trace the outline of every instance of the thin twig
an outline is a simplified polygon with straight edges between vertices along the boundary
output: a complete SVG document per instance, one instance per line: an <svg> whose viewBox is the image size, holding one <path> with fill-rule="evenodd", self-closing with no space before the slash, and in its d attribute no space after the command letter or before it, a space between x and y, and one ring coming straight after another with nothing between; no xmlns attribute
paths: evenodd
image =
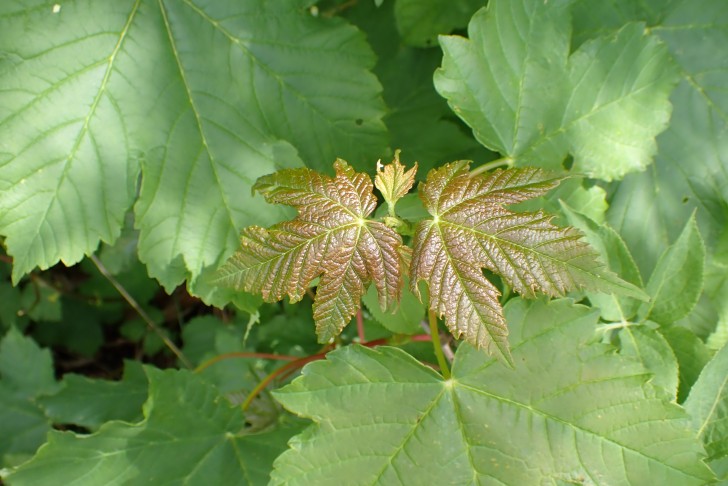
<svg viewBox="0 0 728 486"><path fill-rule="evenodd" d="M164 343L175 355L185 367L192 369L193 365L180 349L169 338L156 324L143 309L134 298L115 278L95 255L91 255L90 259L95 265L99 271L114 287L119 293L136 312L149 327L152 331L156 333Z"/></svg>

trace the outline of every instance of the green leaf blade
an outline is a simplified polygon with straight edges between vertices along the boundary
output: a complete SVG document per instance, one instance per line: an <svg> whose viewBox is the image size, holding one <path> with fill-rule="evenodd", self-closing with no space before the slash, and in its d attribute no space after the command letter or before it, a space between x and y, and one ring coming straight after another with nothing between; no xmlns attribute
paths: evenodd
<svg viewBox="0 0 728 486"><path fill-rule="evenodd" d="M725 464L728 457L728 372L728 346L724 346L706 366L693 386L687 399L684 404L686 409L691 416L696 427L698 437L702 440L708 454L709 465L713 461ZM722 478L728 477L728 472L724 467Z"/></svg>
<svg viewBox="0 0 728 486"><path fill-rule="evenodd" d="M115 482L133 482L137 484L158 484L159 478L173 478L180 481L193 483L210 481L217 484L245 484L258 483L267 479L266 463L270 464L277 453L272 444L276 442L279 449L285 442L285 434L277 433L277 440L271 440L271 436L254 437L239 435L246 423L238 408L228 405L216 389L196 376L184 371L163 371L146 368L150 383L150 397L145 406L145 420L139 423L107 422L97 433L82 437L68 432L52 432L48 442L33 459L15 470L7 480L14 485L48 485L61 483L70 485L107 484Z"/></svg>
<svg viewBox="0 0 728 486"><path fill-rule="evenodd" d="M325 361L306 366L302 376L275 395L292 412L311 418L317 423L290 443L291 448L276 460L272 477L273 484L311 484L349 473L353 485L386 482L468 484L479 483L532 484L592 480L610 483L704 484L713 478L701 460L700 446L688 427L688 417L680 408L655 394L642 367L616 354L608 346L590 343L598 313L564 300L547 303L515 301L505 311L513 327L513 354L515 371L500 365L495 359L483 360L482 353L467 345L459 347L453 368L453 379L445 381L398 349L349 347L330 353Z"/></svg>
<svg viewBox="0 0 728 486"><path fill-rule="evenodd" d="M9 5L0 9L0 50L10 53L0 74L3 91L0 95L0 131L3 141L0 145L0 164L3 168L3 177L0 183L0 233L5 234L8 251L14 257L13 278L15 282L36 266L45 269L61 260L69 265L77 262L96 249L100 241L112 242L119 235L124 222L124 214L133 202L138 166L132 155L126 121L115 99L130 94L114 74L126 44L128 30L136 15L138 2L124 1L106 5L70 3L54 14L51 5L31 6L15 10ZM16 40L33 31L44 32L19 46ZM97 18L93 25L85 23L86 18Z"/></svg>
<svg viewBox="0 0 728 486"><path fill-rule="evenodd" d="M661 257L647 284L646 290L652 298L651 302L643 304L640 311L644 318L652 320L662 325L668 325L686 316L694 308L697 303L703 288L705 257L705 246L699 230L694 214L686 224L682 233L675 243L669 247Z"/></svg>
<svg viewBox="0 0 728 486"><path fill-rule="evenodd" d="M536 0L520 0L516 2L496 1L474 15L469 26L469 39L442 37L441 42L445 56L441 67L435 74L435 85L456 113L472 128L477 139L487 147L498 151L518 165L536 165L553 169L558 167L569 152L574 158L574 169L593 177L608 180L617 179L632 171L643 170L651 161L656 151L655 137L667 127L671 109L668 98L678 79L677 72L665 46L656 38L645 34L644 26L637 24L628 25L613 37L604 37L582 44L575 53L569 54L570 17L567 3L545 4Z"/></svg>

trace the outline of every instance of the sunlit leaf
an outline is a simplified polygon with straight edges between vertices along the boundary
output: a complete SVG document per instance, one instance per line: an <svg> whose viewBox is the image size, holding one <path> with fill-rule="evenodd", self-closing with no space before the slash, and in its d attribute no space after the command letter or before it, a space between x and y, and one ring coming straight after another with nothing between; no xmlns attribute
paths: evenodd
<svg viewBox="0 0 728 486"><path fill-rule="evenodd" d="M213 265L234 251L239 229L247 224L269 224L281 219L284 213L251 196L249 189L257 177L280 168L305 164L321 169L338 155L356 162L374 159L387 149L380 84L370 71L375 59L362 34L341 20L316 18L305 9L313 2L306 0L257 1L143 0L45 2L12 0L0 4L0 168L0 231L14 260L13 277L16 281L34 267L46 268L60 261L70 265L96 250L100 241L111 243L119 236L127 212L134 204L135 224L139 231L139 257L169 291L189 276L193 281L205 267Z"/></svg>
<svg viewBox="0 0 728 486"><path fill-rule="evenodd" d="M517 164L557 168L568 154L573 155L575 171L608 180L619 178L632 171L642 170L651 162L656 150L655 136L666 128L672 110L668 98L679 77L665 47L656 37L647 34L643 24L628 24L615 33L585 42L574 53L570 52L570 27L569 2L534 0L492 0L472 17L468 30L469 39L453 36L440 38L444 54L442 67L435 75L436 87L457 114L472 128L477 139L487 147L496 150Z"/></svg>

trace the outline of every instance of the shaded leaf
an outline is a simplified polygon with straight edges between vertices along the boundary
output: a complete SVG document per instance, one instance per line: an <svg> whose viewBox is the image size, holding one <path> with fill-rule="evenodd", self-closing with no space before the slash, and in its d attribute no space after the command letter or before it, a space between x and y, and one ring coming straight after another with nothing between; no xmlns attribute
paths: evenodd
<svg viewBox="0 0 728 486"><path fill-rule="evenodd" d="M698 378L705 365L709 362L712 356L710 351L700 339L687 329L677 326L673 326L665 329L660 329L660 331L670 345L676 358L677 358L679 367L679 378L678 401L681 404L687 397L691 388Z"/></svg>
<svg viewBox="0 0 728 486"><path fill-rule="evenodd" d="M405 43L413 46L424 47L435 46L438 34L447 34L456 28L462 28L466 26L471 16L476 10L484 5L484 0L396 0L394 10L399 32Z"/></svg>
<svg viewBox="0 0 728 486"><path fill-rule="evenodd" d="M8 480L13 485L59 485L123 484L156 485L162 478L188 484L224 484L237 485L260 484L267 480L271 464L292 432L284 429L268 434L257 436L238 435L245 425L245 420L239 408L230 406L215 388L190 372L145 368L149 381L149 398L144 407L145 420L136 424L113 421L105 424L94 434L83 436L67 432L52 432L46 445L41 448L34 458L11 473Z"/></svg>
<svg viewBox="0 0 728 486"><path fill-rule="evenodd" d="M381 310L377 300L376 290L371 286L362 299L367 308L372 315L380 324L393 333L412 334L421 333L423 329L420 324L425 318L426 313L424 305L420 301L409 289L408 284L408 280L405 276L404 285L399 303L395 309L391 312L385 312Z"/></svg>
<svg viewBox="0 0 728 486"><path fill-rule="evenodd" d="M429 170L438 165L444 160L471 160L483 162L497 158L497 154L492 153L477 142L465 125L457 119L444 100L436 91L432 81L432 74L441 62L442 55L439 49L422 49L404 45L396 27L394 9L396 2L386 2L379 9L371 3L359 1L345 11L346 18L364 31L377 56L377 62L374 71L383 86L383 96L388 109L384 120L389 133L391 146L406 148L401 160L406 166L418 161L420 170L419 178L423 179ZM465 18L463 25L468 24Z"/></svg>
<svg viewBox="0 0 728 486"><path fill-rule="evenodd" d="M681 82L670 98L674 108L668 130L658 137L658 153L655 165L645 173L628 176L616 189L608 215L609 223L618 230L628 244L643 274L649 276L663 251L680 235L685 223L696 209L701 233L710 248L728 224L728 170L728 93L724 88L728 83L728 58L721 46L728 44L728 4L722 0L675 0L655 2L660 8L650 8L653 14L632 19L650 21L652 32L663 40L680 69ZM588 19L587 29L596 24L601 24L609 17L589 6L584 8L586 15L579 18L582 25ZM610 0L607 4L614 4L613 9L623 14L634 12L636 3L631 0Z"/></svg>
<svg viewBox="0 0 728 486"><path fill-rule="evenodd" d="M646 290L651 298L650 302L644 303L640 309L640 315L645 319L649 319L662 325L668 325L687 315L697 303L703 288L703 280L705 260L705 247L694 216L686 224L682 233L675 243L669 247L661 257L647 284Z"/></svg>
<svg viewBox="0 0 728 486"><path fill-rule="evenodd" d="M529 213L515 213L503 207L542 195L558 184L558 179L540 169L519 169L499 170L487 175L470 175L468 163L451 163L430 172L426 181L419 189L419 194L432 218L419 222L415 231L411 277L411 289L418 296L417 282L424 279L428 284L430 309L445 317L446 324L456 337L464 334L467 342L509 360L506 324L498 298L501 293L484 277L482 269L486 268L503 277L512 288L526 297L534 297L538 291L553 296L563 295L568 291L580 287L601 291L617 292L639 298L644 296L639 289L617 277L596 260L596 254L583 240L581 234L572 228L558 228L550 223L550 217L541 212Z"/></svg>
<svg viewBox="0 0 728 486"><path fill-rule="evenodd" d="M133 361L126 361L122 379L118 381L91 379L81 375L71 374L64 375L60 391L51 396L38 398L38 402L50 419L57 424L72 424L97 430L103 423L113 420L119 420L128 422L137 421L142 418L142 406L147 398L148 382L140 364Z"/></svg>
<svg viewBox="0 0 728 486"><path fill-rule="evenodd" d="M540 0L494 0L474 15L468 27L469 39L453 36L440 38L444 54L442 68L435 73L435 85L455 112L472 128L477 139L487 147L499 151L517 164L558 168L568 153L574 156L574 170L595 177L610 180L647 167L656 151L655 136L666 128L672 110L667 98L679 78L665 46L654 36L646 35L643 24L628 24L616 33L586 42L570 55L570 30L569 2L544 2Z"/></svg>
<svg viewBox="0 0 728 486"><path fill-rule="evenodd" d="M698 437L703 441L708 455L709 464L713 462L719 462L724 469L718 476L728 480L728 346L724 346L705 367L692 388L684 406L692 418L696 428Z"/></svg>
<svg viewBox="0 0 728 486"><path fill-rule="evenodd" d="M313 280L320 276L314 303L314 314L319 342L327 342L339 333L355 314L368 284L374 282L382 309L388 308L398 300L402 284L399 249L402 243L400 236L384 224L366 219L375 209L376 201L370 176L357 173L342 160L335 162L336 177L332 178L307 169L289 169L261 178L254 187L270 202L291 205L299 211L296 219L265 229L257 226L246 228L241 235L241 247L218 272L218 283L248 291L260 292L266 301L277 301L288 295L292 302L300 300Z"/></svg>
<svg viewBox="0 0 728 486"><path fill-rule="evenodd" d="M347 477L347 484L563 484L570 483L703 485L713 477L701 460L701 447L689 427L689 417L679 406L668 402L647 381L648 377L638 363L615 354L610 346L590 343L599 314L565 300L529 303L516 298L505 307L513 332L513 354L516 370L508 369L466 344L458 348L450 380L446 380L399 349L350 346L329 353L326 360L306 365L302 376L274 394L287 409L314 420L316 424L291 441L290 448L273 463L272 484L321 484L333 477Z"/></svg>
<svg viewBox="0 0 728 486"><path fill-rule="evenodd" d="M562 202L561 206L569 224L583 232L588 243L597 251L609 270L614 272L626 281L639 288L643 288L643 283L639 270L626 245L617 232L606 224L598 224L590 218L571 209L566 203ZM626 322L636 314L640 302L633 298L623 296L588 293L588 297L593 305L601 309L601 316L603 320Z"/></svg>
<svg viewBox="0 0 728 486"><path fill-rule="evenodd" d="M34 452L44 441L51 424L36 401L41 394L54 394L58 387L54 374L50 351L39 347L32 339L24 336L12 327L0 342L0 465L17 461L21 462Z"/></svg>

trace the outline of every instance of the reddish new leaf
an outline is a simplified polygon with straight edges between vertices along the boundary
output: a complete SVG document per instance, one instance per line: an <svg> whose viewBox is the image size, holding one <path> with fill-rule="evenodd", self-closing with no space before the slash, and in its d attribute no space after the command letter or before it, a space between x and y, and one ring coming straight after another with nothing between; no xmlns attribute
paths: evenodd
<svg viewBox="0 0 728 486"><path fill-rule="evenodd" d="M355 314L360 305L360 300L370 282L376 286L382 308L387 308L399 299L402 283L400 256L401 238L396 232L381 223L366 219L374 210L377 202L369 175L356 173L342 159L335 162L336 177L332 178L304 168L285 170L261 178L254 186L269 202L290 205L298 210L297 218L266 229L255 226L247 228L241 233L241 247L218 272L219 282L242 290L261 293L266 301L277 301L288 295L292 302L300 300L313 280L320 276L314 303L314 313L319 341L324 342L337 335Z"/></svg>
<svg viewBox="0 0 728 486"><path fill-rule="evenodd" d="M430 308L444 318L450 330L457 336L463 335L471 343L511 362L507 339L508 331L499 301L500 291L484 277L483 267L499 275L516 291L531 298L538 291L555 297L577 288L616 292L643 298L643 293L607 270L596 258L595 254L576 229L555 227L544 213L516 213L503 207L542 195L559 184L559 179L542 170L533 168L501 170L485 175L470 175L467 162L455 162L432 171L418 191L425 207L433 217L418 224L415 231L413 258L410 271L412 290L418 293L417 282L422 279L428 282Z"/></svg>

